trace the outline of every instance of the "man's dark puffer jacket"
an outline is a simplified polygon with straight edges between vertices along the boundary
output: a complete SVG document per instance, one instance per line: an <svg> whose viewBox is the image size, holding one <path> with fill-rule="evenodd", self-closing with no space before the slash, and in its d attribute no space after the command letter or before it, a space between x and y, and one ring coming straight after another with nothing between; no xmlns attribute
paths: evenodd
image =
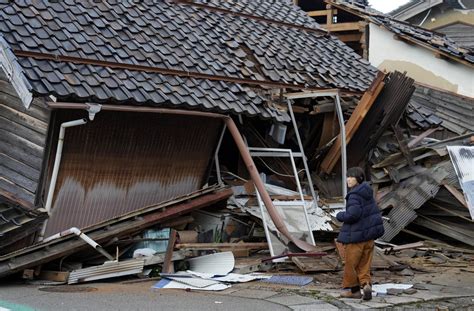
<svg viewBox="0 0 474 311"><path fill-rule="evenodd" d="M376 239L382 236L384 233L383 221L379 210L373 197L373 191L367 182L364 182L356 186L349 191L346 197L347 202L346 207L346 211L339 212L336 216L338 221L343 222L343 224L338 237L338 241L345 244L352 243L357 243Z"/></svg>

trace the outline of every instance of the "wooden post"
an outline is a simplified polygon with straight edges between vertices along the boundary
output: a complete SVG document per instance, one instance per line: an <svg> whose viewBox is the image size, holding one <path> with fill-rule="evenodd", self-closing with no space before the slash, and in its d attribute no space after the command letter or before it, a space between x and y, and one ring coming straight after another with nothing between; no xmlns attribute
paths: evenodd
<svg viewBox="0 0 474 311"><path fill-rule="evenodd" d="M333 15L334 17L333 13L332 6L329 4L326 5L327 13L327 22L326 24L328 25L333 24Z"/></svg>
<svg viewBox="0 0 474 311"><path fill-rule="evenodd" d="M173 229L171 229L167 249L165 255L162 272L165 273L174 273L174 268L172 262L173 251L176 241L177 235L177 231Z"/></svg>

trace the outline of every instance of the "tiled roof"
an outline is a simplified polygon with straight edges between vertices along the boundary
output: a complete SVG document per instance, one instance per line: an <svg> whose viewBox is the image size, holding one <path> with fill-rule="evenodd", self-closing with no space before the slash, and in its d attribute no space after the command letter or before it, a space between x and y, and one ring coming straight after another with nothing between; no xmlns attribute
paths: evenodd
<svg viewBox="0 0 474 311"><path fill-rule="evenodd" d="M320 25L310 18L308 18L307 13L295 6L291 0L270 1L268 0L261 1L249 0L194 0L193 2L211 7L228 10L235 13L240 13L270 20L302 26L315 29L319 29L323 32L327 32Z"/></svg>
<svg viewBox="0 0 474 311"><path fill-rule="evenodd" d="M289 1L264 1L266 17L279 16L288 23L294 15L297 23L309 26L308 30L258 19L201 7L190 3L178 3L170 1L142 2L135 3L124 1L112 4L105 2L80 2L70 0L50 3L45 1L17 1L0 3L0 32L16 53L36 96L53 94L61 101L129 102L137 104L194 107L201 110L214 110L287 120L288 116L267 103L268 89L225 81L213 81L194 77L191 73L195 73L257 81L268 81L317 88L341 88L357 91L365 91L377 71L337 39L321 33L314 22ZM17 51L24 51L94 60L91 65L78 61L64 61L27 56ZM189 78L147 71L146 67L189 72ZM113 68L96 61L142 66L141 70ZM281 10L288 13L287 18L279 15Z"/></svg>
<svg viewBox="0 0 474 311"><path fill-rule="evenodd" d="M456 134L461 135L474 131L474 107L472 98L470 98L420 85L417 85L414 93L409 103L407 110L407 117L418 126L423 129L440 126Z"/></svg>
<svg viewBox="0 0 474 311"><path fill-rule="evenodd" d="M3 248L9 246L18 241L33 233L37 230L39 224L47 217L46 213L35 210L28 210L19 206L12 204L8 201L0 197L0 254Z"/></svg>
<svg viewBox="0 0 474 311"><path fill-rule="evenodd" d="M399 21L387 15L368 8L364 9L359 6L350 4L339 0L330 1L334 6L359 16L367 20L368 21L381 26L392 32L401 38L406 39L414 43L439 52L455 60L463 62L470 65L474 64L474 50L472 50L461 47L451 39L445 35L412 25L408 23Z"/></svg>

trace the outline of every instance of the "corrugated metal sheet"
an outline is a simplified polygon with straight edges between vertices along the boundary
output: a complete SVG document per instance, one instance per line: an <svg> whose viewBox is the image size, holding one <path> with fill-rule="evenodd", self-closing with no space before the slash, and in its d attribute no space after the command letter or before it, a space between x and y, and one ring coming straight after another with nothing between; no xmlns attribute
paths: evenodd
<svg viewBox="0 0 474 311"><path fill-rule="evenodd" d="M95 266L83 269L76 270L71 272L68 279L68 284L72 284L77 283L103 279L117 277L126 275L137 274L143 272L144 263L144 259L132 259L127 261L115 262L107 262L100 266Z"/></svg>
<svg viewBox="0 0 474 311"><path fill-rule="evenodd" d="M459 179L459 182L463 190L470 213L472 219L474 219L474 147L464 146L448 146L447 148L449 152L450 157L457 175Z"/></svg>
<svg viewBox="0 0 474 311"><path fill-rule="evenodd" d="M380 209L392 208L387 216L389 220L384 220L385 233L380 239L384 241L389 241L394 238L397 234L417 217L416 209L420 208L424 203L435 196L439 190L441 183L450 173L452 167L449 162L444 162L421 174L413 177L398 185L398 188L394 189L391 193L385 196L379 204Z"/></svg>
<svg viewBox="0 0 474 311"><path fill-rule="evenodd" d="M348 145L347 152L350 155L348 159L348 167L357 166L366 158L370 150L375 147L378 141L385 131L391 126L397 124L405 109L415 89L414 85L414 80L399 72L395 71L385 78L385 85L381 92L363 120L361 124Z"/></svg>
<svg viewBox="0 0 474 311"><path fill-rule="evenodd" d="M100 112L94 121L82 126L71 128L66 131L63 155L54 198L51 218L45 236L53 234L73 226L83 228L146 206L159 203L200 189L206 180L211 161L222 125L221 121L199 117L175 116L155 114L108 112ZM63 113L59 120L71 120L75 117L69 113Z"/></svg>

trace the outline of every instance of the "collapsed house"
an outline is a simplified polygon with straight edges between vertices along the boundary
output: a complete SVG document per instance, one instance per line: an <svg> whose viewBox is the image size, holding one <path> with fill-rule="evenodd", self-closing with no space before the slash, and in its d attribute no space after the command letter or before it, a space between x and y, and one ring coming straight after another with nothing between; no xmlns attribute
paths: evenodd
<svg viewBox="0 0 474 311"><path fill-rule="evenodd" d="M238 6L226 1L164 1L153 5L124 3L112 6L106 3L70 4L65 3L3 4L0 31L2 75L0 92L3 123L0 150L2 216L1 233L9 240L1 244L0 277L57 261L62 268L64 258L75 273L72 282L92 279L89 274L108 273L111 268L117 276L122 268L135 273L146 265L161 264L169 271L171 258L184 259L183 253L172 252L178 240L190 250L197 245L184 243L184 232L169 231L163 236L152 231L152 239L168 241L167 255L148 260L125 261L125 266L103 266L80 269L74 263L88 257L89 266L123 258L133 243L148 241L143 231L150 228L164 229L196 222L202 217L188 214L202 208L234 205L258 220L265 231L263 248L270 248L270 255L280 256L295 249L315 252L313 230L333 230L329 215L335 211L329 202L344 195L344 164L373 166L389 155L377 156L389 130L397 132L398 158L409 158L400 124L415 89L413 79L399 72L382 73L289 2L268 2L238 1ZM380 191L379 200L388 190L387 182L400 181L393 169L384 167L382 173L374 172L372 179ZM221 226L206 242L222 239L225 229ZM322 222L312 225L307 215L310 208ZM305 213L282 215L282 205L291 212L296 207ZM206 247L239 249L237 243ZM335 270L337 263L329 258L326 269ZM397 209L392 205L383 205L387 214ZM436 180L440 184L451 174L445 174ZM244 203L237 198L243 187ZM302 219L306 230L298 228ZM257 243L249 247L262 248L262 244ZM232 237L227 231L226 242Z"/></svg>
<svg viewBox="0 0 474 311"><path fill-rule="evenodd" d="M377 71L339 41L329 35L303 13L286 3L267 3L260 16L250 16L204 4L167 1L153 5L124 3L112 6L106 3L69 5L65 3L2 4L1 39L2 89L2 139L0 143L2 176L0 185L6 225L1 229L10 232L10 248L1 249L4 254L42 239L46 239L72 227L92 230L113 220L122 221L133 213L143 213L152 206L187 196L220 181L209 177L217 159L238 150L234 145L231 150L220 150L221 140L230 138L222 133L227 115L246 119L257 118L277 123L291 120L288 112L280 109L279 93L302 90L313 91L336 89L349 93L360 93L366 90ZM46 225L25 236L20 218L8 212L16 206L49 214ZM288 12L275 19L273 12ZM44 257L41 261L56 259L57 255Z"/></svg>

